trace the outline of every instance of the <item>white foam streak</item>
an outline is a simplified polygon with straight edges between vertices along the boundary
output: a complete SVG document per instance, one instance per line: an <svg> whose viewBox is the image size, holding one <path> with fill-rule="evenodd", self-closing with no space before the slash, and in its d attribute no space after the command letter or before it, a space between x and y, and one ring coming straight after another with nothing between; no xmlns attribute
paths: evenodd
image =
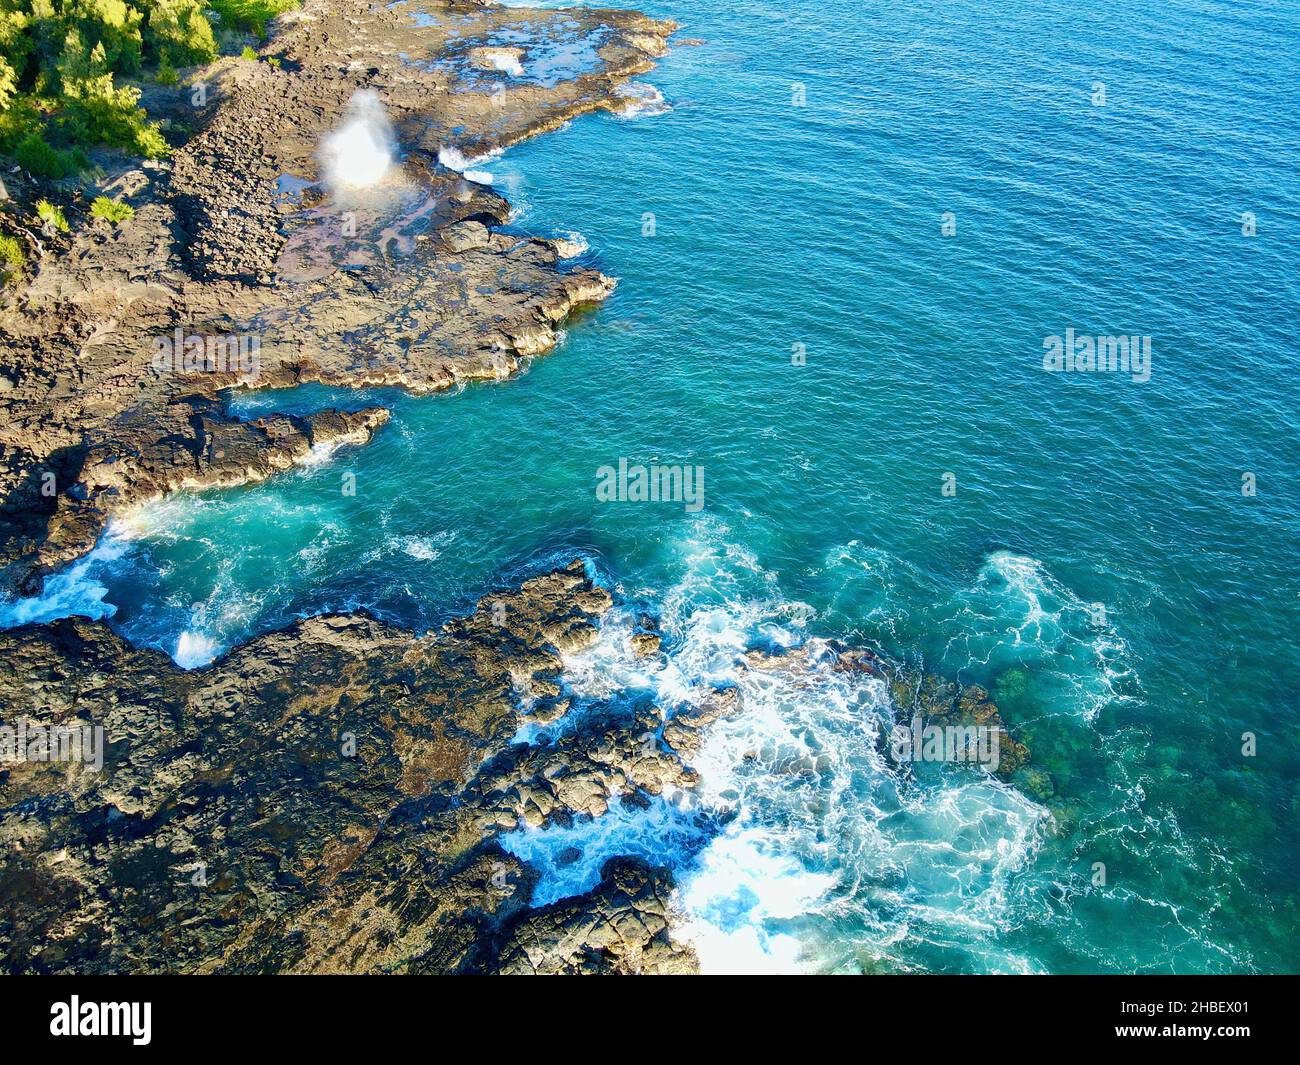
<svg viewBox="0 0 1300 1065"><path fill-rule="evenodd" d="M622 84L616 90L617 94L628 101L626 105L614 113L616 117L626 120L657 116L672 110L660 91L652 85L635 81Z"/></svg>
<svg viewBox="0 0 1300 1065"><path fill-rule="evenodd" d="M299 461L300 467L311 468L326 465L334 459L335 453L348 442L344 440L335 440L312 444L308 452Z"/></svg>
<svg viewBox="0 0 1300 1065"><path fill-rule="evenodd" d="M679 933L693 945L705 972L859 971L876 966L909 969L918 942L966 953L970 968L1021 972L1030 963L993 943L991 934L1012 928L1021 917L1019 879L1040 846L1048 812L1017 790L966 766L919 781L900 774L886 760L877 741L896 713L884 681L864 673L834 671L826 645L803 635L812 609L781 597L774 577L718 523L700 522L694 540L682 545L686 574L662 599L663 653L638 659L629 642L639 612L624 607L608 615L596 646L565 659L565 683L575 707L555 725L529 727L521 742L578 724L587 705L651 695L667 717L720 684L740 687L743 712L714 724L690 764L700 779L691 799L659 800L649 813L616 804L607 816L564 828L515 832L508 847L543 870L538 902L594 887L603 860L624 853L674 867ZM768 670L747 668L742 655L755 645L803 648L794 663Z"/></svg>
<svg viewBox="0 0 1300 1065"><path fill-rule="evenodd" d="M42 623L69 616L78 615L97 619L111 616L118 610L115 605L105 600L109 589L94 575L104 567L119 558L127 548L127 537L119 530L110 529L91 552L64 570L46 577L41 595L0 601L0 629L31 623Z"/></svg>
<svg viewBox="0 0 1300 1065"><path fill-rule="evenodd" d="M1003 551L991 554L971 587L956 597L948 624L955 632L944 656L955 670L968 669L972 664L1001 671L1016 665L1034 666L1040 685L1050 681L1063 691L1067 702L1072 702L1080 719L1092 723L1107 705L1132 700L1141 687L1127 644L1114 625L1105 604L1084 602L1036 559Z"/></svg>
<svg viewBox="0 0 1300 1065"><path fill-rule="evenodd" d="M478 156L466 157L461 150L453 146L444 146L439 149L438 160L444 166L461 174L467 179L482 184L492 185L494 177L491 172L476 168L488 161L498 158L503 154L502 150L497 149Z"/></svg>

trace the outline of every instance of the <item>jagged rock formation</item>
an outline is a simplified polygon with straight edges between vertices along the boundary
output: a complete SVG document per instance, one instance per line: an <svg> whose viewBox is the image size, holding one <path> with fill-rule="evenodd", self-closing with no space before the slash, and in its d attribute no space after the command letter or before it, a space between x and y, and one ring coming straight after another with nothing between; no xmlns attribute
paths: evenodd
<svg viewBox="0 0 1300 1065"><path fill-rule="evenodd" d="M543 747L510 743L525 718L523 693L559 675L561 653L591 644L611 599L574 564L487 599L474 614L420 640L365 615L316 617L251 641L206 669L186 673L158 652L129 648L102 623L73 619L1 633L0 721L103 726L107 745L102 772L77 763L28 761L0 764L0 968L12 972L518 971L690 969L692 954L669 937L665 909L671 878L633 862L613 863L592 893L544 910L527 909L535 874L495 842L504 829L600 810L592 797L652 793L690 777L671 749L645 743L645 722L606 723L569 743Z"/></svg>
<svg viewBox="0 0 1300 1065"><path fill-rule="evenodd" d="M506 975L689 974L698 970L693 954L672 939L669 898L673 882L666 871L653 869L638 859L616 858L601 868L601 884L588 894L540 908L513 925L498 954L492 970Z"/></svg>
<svg viewBox="0 0 1300 1065"><path fill-rule="evenodd" d="M593 889L535 909L533 891L545 870L521 862L500 844L503 832L558 827L605 815L615 803L645 810L657 796L680 796L699 787L693 763L711 725L745 712L743 684L698 690L671 708L647 698L572 701L562 658L593 646L612 598L576 563L483 599L476 611L421 639L362 614L321 616L254 639L204 669L186 673L158 652L130 648L103 623L72 619L0 632L0 723L42 729L101 725L106 740L102 771L73 761L0 762L0 969L12 972L691 972L697 967L690 945L674 934L673 873L627 857L607 860ZM739 667L814 685L830 670L864 671L891 684L900 721L919 709L930 721L975 721L1003 731L1003 776L1028 759L982 691L906 674L867 651L814 641L775 653L749 652ZM719 830L731 813L700 808L691 815L704 835ZM563 726L540 734L527 727L564 719Z"/></svg>

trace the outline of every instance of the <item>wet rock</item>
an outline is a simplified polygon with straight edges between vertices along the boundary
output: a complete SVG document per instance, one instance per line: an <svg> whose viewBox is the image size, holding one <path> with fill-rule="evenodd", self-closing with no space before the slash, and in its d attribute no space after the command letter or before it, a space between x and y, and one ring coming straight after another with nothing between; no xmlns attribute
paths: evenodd
<svg viewBox="0 0 1300 1065"><path fill-rule="evenodd" d="M884 672L879 658L875 653L867 649L846 649L841 651L836 655L832 669L838 672L861 672L876 676L882 676Z"/></svg>
<svg viewBox="0 0 1300 1065"><path fill-rule="evenodd" d="M1003 779L1011 779L1018 769L1029 762L1030 754L1028 747L1014 738L1007 728L996 706L989 700L988 693L977 685L963 686L929 674L919 678L900 671L891 677L891 694L902 722L918 714L923 724L967 729L976 725L995 731L998 756L996 775Z"/></svg>
<svg viewBox="0 0 1300 1065"><path fill-rule="evenodd" d="M428 394L476 380L503 380L555 347L562 322L576 307L608 298L615 282L591 269L560 273L554 244L501 233L511 208L500 196L436 161L449 146L469 157L557 127L578 114L624 106L618 87L650 67L675 27L629 11L535 11L426 0L392 7L359 0L310 1L301 11L277 21L273 45L284 64L218 62L208 73L209 102L196 111L188 87L150 86L149 108L197 131L168 161L131 167L106 180L105 192L128 199L137 212L128 226L76 225L67 240L44 256L23 297L0 310L0 337L14 384L0 407L0 592L32 594L50 571L90 549L113 514L161 491L242 483L291 466L313 432L290 419L256 426L231 417L217 400L222 390L318 382L339 387L393 386ZM322 137L339 125L355 90L376 90L393 122L405 156L381 189L344 204L320 184L317 154ZM512 83L495 93L500 76L461 59L505 33L518 35L523 49L563 29L599 43L595 62L566 79ZM261 343L259 372L159 372L155 346L178 332L207 339L254 337ZM296 199L281 190L285 175L303 185ZM55 475L57 498L40 494L47 473ZM91 498L80 503L66 493L80 484Z"/></svg>
<svg viewBox="0 0 1300 1065"><path fill-rule="evenodd" d="M661 644L661 638L659 634L651 632L637 631L632 633L629 639L630 645L637 656L644 658L653 656L659 652Z"/></svg>
<svg viewBox="0 0 1300 1065"><path fill-rule="evenodd" d="M985 690L977 685L964 686L931 674L918 675L886 661L867 648L848 648L838 643L813 640L791 649L751 650L742 657L746 668L761 672L781 672L798 685L828 665L832 672L856 672L879 678L889 686L889 694L896 711L897 723L911 729L918 719L922 728L932 725L965 730L980 726L991 731L985 747L990 750L996 742L997 760L992 772L1008 781L1031 759L1028 747L1014 738ZM675 748L679 742L690 744L688 738L676 735L671 721L664 732ZM891 754L888 734L878 738L881 749ZM1041 789L1046 774L1024 779ZM795 768L817 772L818 766L812 764Z"/></svg>
<svg viewBox="0 0 1300 1065"><path fill-rule="evenodd" d="M560 259L570 259L575 258L585 253L587 249L585 242L564 238L557 238L550 241Z"/></svg>
<svg viewBox="0 0 1300 1065"><path fill-rule="evenodd" d="M621 972L690 967L689 955L670 942L665 905L672 883L664 872L616 865L596 892L544 912L528 910L536 873L499 848L495 836L518 825L599 813L612 795L690 784L691 774L649 730L652 714L605 722L560 744L535 747L511 743L522 720L515 683L521 675L544 683L562 667L557 643L589 645L610 602L578 563L485 598L474 613L420 639L362 614L316 617L247 642L208 667L186 673L159 652L130 648L104 624L76 618L0 632L0 721L103 726L106 744L102 771L68 762L7 762L0 773L0 969L9 972L358 972L567 971L601 965Z"/></svg>
<svg viewBox="0 0 1300 1065"><path fill-rule="evenodd" d="M589 893L520 916L506 931L491 970L503 974L635 974L648 975L697 973L699 962L690 948L673 940L671 932L670 899L673 882L667 870L655 868L636 858L618 858L607 862L601 871L601 883Z"/></svg>

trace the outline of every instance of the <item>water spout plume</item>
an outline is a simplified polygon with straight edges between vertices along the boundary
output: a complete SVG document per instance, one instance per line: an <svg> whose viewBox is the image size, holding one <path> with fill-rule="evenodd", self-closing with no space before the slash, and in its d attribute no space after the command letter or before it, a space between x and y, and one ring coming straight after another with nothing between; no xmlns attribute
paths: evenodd
<svg viewBox="0 0 1300 1065"><path fill-rule="evenodd" d="M380 183L386 176L393 162L395 141L391 124L378 94L373 90L357 90L350 99L342 125L323 139L320 152L321 171L328 186L333 193L372 187Z"/></svg>

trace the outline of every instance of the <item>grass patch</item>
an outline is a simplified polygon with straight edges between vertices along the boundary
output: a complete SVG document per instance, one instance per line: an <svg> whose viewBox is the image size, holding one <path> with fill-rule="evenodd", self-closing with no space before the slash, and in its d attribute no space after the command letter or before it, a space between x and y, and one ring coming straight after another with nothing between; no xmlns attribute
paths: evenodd
<svg viewBox="0 0 1300 1065"><path fill-rule="evenodd" d="M20 270L25 264L26 258L23 246L17 238L7 235L0 235L0 263L9 270Z"/></svg>
<svg viewBox="0 0 1300 1065"><path fill-rule="evenodd" d="M90 213L93 218L100 219L116 224L129 220L134 216L134 209L128 204L116 201L106 197L101 196L95 198L91 204Z"/></svg>
<svg viewBox="0 0 1300 1065"><path fill-rule="evenodd" d="M37 202L36 209L43 228L47 227L61 233L68 233L69 225L61 208L54 205L47 200L43 199Z"/></svg>

